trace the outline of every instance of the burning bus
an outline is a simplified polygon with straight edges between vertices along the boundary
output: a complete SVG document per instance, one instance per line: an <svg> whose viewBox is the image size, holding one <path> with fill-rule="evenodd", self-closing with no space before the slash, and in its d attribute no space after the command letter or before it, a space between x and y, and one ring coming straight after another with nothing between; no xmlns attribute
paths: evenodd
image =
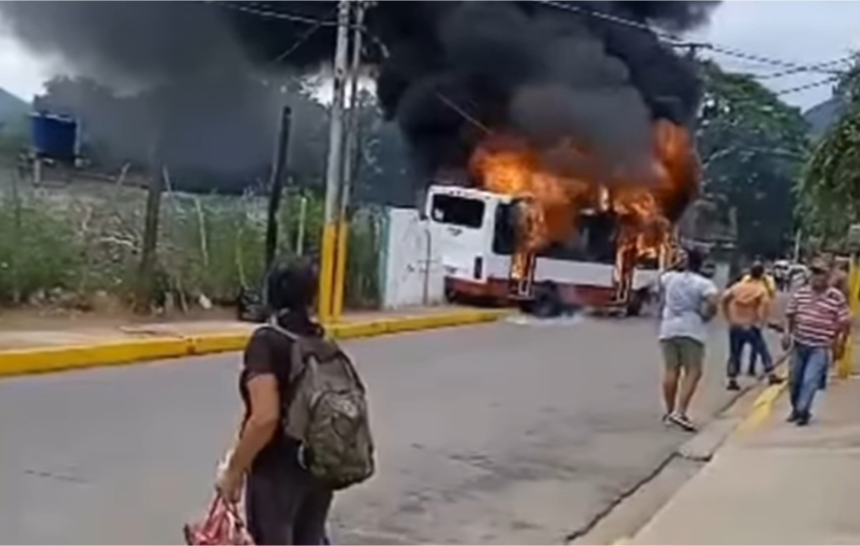
<svg viewBox="0 0 860 546"><path fill-rule="evenodd" d="M444 266L447 296L452 299L478 299L519 304L523 309L542 315L558 314L567 305L619 310L631 315L639 314L660 274L671 262L676 248L674 224L698 190L699 175L697 158L685 128L659 121L654 128L654 155L646 169L631 171L605 169L590 163L588 155L572 146L562 151L578 164L579 173L546 167L546 155L532 150L525 142L513 138L493 139L476 149L469 166L473 187L435 185L429 188L425 212L434 242L439 246Z"/></svg>

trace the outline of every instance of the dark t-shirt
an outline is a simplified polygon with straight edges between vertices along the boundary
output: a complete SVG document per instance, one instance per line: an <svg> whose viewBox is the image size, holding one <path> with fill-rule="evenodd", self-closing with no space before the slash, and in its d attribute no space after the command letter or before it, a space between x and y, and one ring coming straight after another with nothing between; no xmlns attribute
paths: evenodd
<svg viewBox="0 0 860 546"><path fill-rule="evenodd" d="M245 407L245 420L250 414L250 402L247 384L253 377L263 374L272 374L276 376L282 403L290 396L291 388L289 379L292 366L292 340L274 329L262 327L256 330L245 348L243 359L243 366L239 382L240 393ZM271 440L260 452L254 462L253 467L270 464L283 464L290 461L295 461L298 443L290 440L278 430L273 436ZM311 336L320 337L324 335L324 330L306 315L291 314L282 316L279 320L280 327L301 336Z"/></svg>

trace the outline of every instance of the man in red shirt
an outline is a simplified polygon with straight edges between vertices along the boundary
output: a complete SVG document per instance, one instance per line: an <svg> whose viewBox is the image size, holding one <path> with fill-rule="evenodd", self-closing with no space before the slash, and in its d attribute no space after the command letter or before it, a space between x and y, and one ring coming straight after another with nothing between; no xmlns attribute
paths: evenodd
<svg viewBox="0 0 860 546"><path fill-rule="evenodd" d="M786 350L791 349L789 383L792 411L789 421L801 426L807 425L811 417L811 409L815 395L827 373L832 358L837 359L842 356L850 325L850 314L846 299L842 292L830 284L830 269L824 261L816 259L810 265L810 278L808 283L793 294L786 310L786 325L783 346Z"/></svg>

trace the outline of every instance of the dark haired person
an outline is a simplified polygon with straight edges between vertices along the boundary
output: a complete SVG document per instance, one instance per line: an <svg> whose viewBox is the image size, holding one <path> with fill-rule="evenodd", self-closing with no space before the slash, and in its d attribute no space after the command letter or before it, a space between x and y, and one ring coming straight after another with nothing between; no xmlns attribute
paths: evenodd
<svg viewBox="0 0 860 546"><path fill-rule="evenodd" d="M756 263L745 278L726 291L722 300L723 313L729 325L729 339L730 353L727 372L728 378L728 389L736 391L740 389L737 378L741 370L741 359L745 345L750 345L750 367L754 366L754 358L761 355L765 370L771 384L776 384L780 381L773 371L773 362L764 337L764 332L770 312L771 300L771 292L765 280L765 269L761 263Z"/></svg>
<svg viewBox="0 0 860 546"><path fill-rule="evenodd" d="M688 416L688 410L701 378L708 332L707 323L716 313L718 298L718 289L712 281L701 274L705 256L692 249L681 260L679 270L669 270L660 279L661 296L661 317L659 337L664 359L663 393L665 408L664 422L677 426L690 433L697 429Z"/></svg>
<svg viewBox="0 0 860 546"><path fill-rule="evenodd" d="M816 393L821 387L833 358L837 360L843 356L850 327L850 313L844 294L832 286L830 266L823 259L815 259L809 266L810 275L809 282L792 294L786 312L786 326L782 346L790 351L789 388L792 411L789 420L799 426L806 426L811 421L811 411Z"/></svg>
<svg viewBox="0 0 860 546"><path fill-rule="evenodd" d="M245 410L239 437L223 471L218 478L217 488L227 500L238 501L245 481L245 501L248 529L255 543L260 545L321 544L325 543L325 524L333 495L332 491L322 486L300 465L299 444L283 433L280 422L282 403L291 390L292 340L275 329L263 327L253 334L244 352L244 365L239 378L240 391ZM314 268L308 265L276 268L267 278L267 300L273 312L272 320L281 328L300 336L324 336L324 329L311 319L311 312L317 289L317 276Z"/></svg>

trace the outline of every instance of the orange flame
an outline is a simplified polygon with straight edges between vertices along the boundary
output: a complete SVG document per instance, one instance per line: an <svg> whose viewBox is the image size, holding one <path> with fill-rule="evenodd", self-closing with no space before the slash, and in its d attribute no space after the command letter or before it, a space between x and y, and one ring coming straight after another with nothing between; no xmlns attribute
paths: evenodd
<svg viewBox="0 0 860 546"><path fill-rule="evenodd" d="M561 146L561 152L582 172L577 176L561 176L545 167L545 156L529 146L524 139L509 135L489 137L474 153L470 162L470 170L485 190L524 199L526 206L522 229L524 237L519 243L518 253L534 253L554 242L567 243L575 232L577 219L585 209L614 212L619 218L619 259L629 264L644 257L658 258L660 250L671 241L672 224L698 192L698 161L687 131L682 127L659 120L654 127L654 151L646 180L629 180L596 165L596 160L580 148L570 145Z"/></svg>

